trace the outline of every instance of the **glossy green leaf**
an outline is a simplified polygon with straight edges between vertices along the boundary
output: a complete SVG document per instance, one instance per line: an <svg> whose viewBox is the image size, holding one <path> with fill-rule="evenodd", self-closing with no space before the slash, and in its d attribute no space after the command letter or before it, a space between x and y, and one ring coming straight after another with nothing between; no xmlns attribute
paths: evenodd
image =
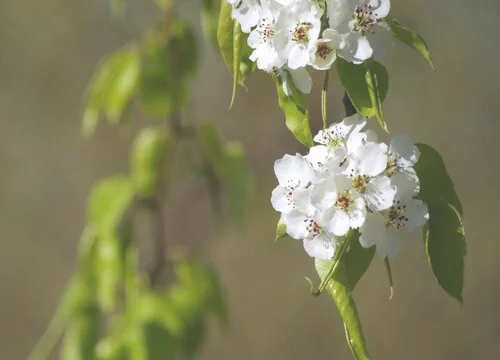
<svg viewBox="0 0 500 360"><path fill-rule="evenodd" d="M78 315L74 317L70 325L65 334L61 350L61 358L65 360L87 360L95 358L95 348L99 338L100 322L100 310L95 306L88 306L84 311L83 308Z"/></svg>
<svg viewBox="0 0 500 360"><path fill-rule="evenodd" d="M359 242L359 231L351 231L349 234L351 237L349 250L346 255L345 261L346 265L346 272L350 291L353 291L358 282L367 270L373 259L375 252L375 246L368 248L363 248Z"/></svg>
<svg viewBox="0 0 500 360"><path fill-rule="evenodd" d="M414 168L418 175L420 182L420 190L419 197L426 201L431 201L437 199L441 199L450 204L462 215L462 206L454 187L453 183L446 169L444 162L438 152L430 146L425 144L417 144L417 146L420 151L420 157Z"/></svg>
<svg viewBox="0 0 500 360"><path fill-rule="evenodd" d="M274 76L277 88L279 104L285 115L286 126L293 134L299 142L308 147L312 147L314 145L309 123L309 118L306 100L304 96L294 85L289 72L283 75L288 77L287 84L291 92L291 96L287 96L283 88L283 81L280 77Z"/></svg>
<svg viewBox="0 0 500 360"><path fill-rule="evenodd" d="M83 121L83 131L85 135L91 135L94 131L101 114L105 114L112 123L118 123L122 118L125 111L129 106L137 87L140 71L140 64L138 50L134 47L129 47L120 50L104 58L99 64L90 82L86 91Z"/></svg>
<svg viewBox="0 0 500 360"><path fill-rule="evenodd" d="M361 324L349 283L347 272L347 266L344 259L341 259L337 270L333 275L326 288L329 293L332 297L340 314L345 326L347 339L353 354L357 360L369 360L370 356L366 344L363 333ZM332 267L332 261L322 260L316 260L315 265L319 276L322 281Z"/></svg>
<svg viewBox="0 0 500 360"><path fill-rule="evenodd" d="M192 30L186 22L176 18L168 29L158 28L148 34L143 48L142 67L140 83L140 96L143 109L149 116L166 116L178 111L184 106L187 100L187 82L195 72L197 67L197 51L196 40Z"/></svg>
<svg viewBox="0 0 500 360"><path fill-rule="evenodd" d="M164 185L163 180L169 177L169 175L174 155L174 139L171 133L162 128L145 128L140 131L133 144L131 162L131 178L136 192L140 197L147 198L158 192L159 188Z"/></svg>
<svg viewBox="0 0 500 360"><path fill-rule="evenodd" d="M454 188L453 183L447 172L443 161L438 152L430 146L423 144L417 144L421 154L415 168L420 180L420 190L419 197L426 201L429 211L429 221L424 234L424 238L429 262L440 286L450 295L462 303L462 294L464 278L464 265L466 253L466 246L462 215L462 206Z"/></svg>
<svg viewBox="0 0 500 360"><path fill-rule="evenodd" d="M238 22L234 20L233 37L233 62L232 66L233 80L233 86L231 100L229 108L231 108L234 102L236 94L237 87L240 81L240 68L242 52L243 42L243 34L240 26Z"/></svg>
<svg viewBox="0 0 500 360"><path fill-rule="evenodd" d="M353 64L338 57L336 61L337 69L341 83L346 90L354 106L359 113L366 117L376 116L383 129L387 129L383 116L382 109L382 104L388 92L388 75L387 71L383 65L373 60L368 61L364 64L358 65Z"/></svg>
<svg viewBox="0 0 500 360"><path fill-rule="evenodd" d="M434 274L441 287L451 296L462 304L463 300L462 293L464 282L464 271L466 251L465 233L460 213L450 204L443 200L437 199L428 202L429 217L429 221L424 232L424 237L427 255Z"/></svg>
<svg viewBox="0 0 500 360"><path fill-rule="evenodd" d="M429 63L434 70L435 68L432 62L429 50L424 40L419 36L407 28L406 28L401 25L392 17L389 16L384 19L384 21L389 27L394 37L411 47L420 53Z"/></svg>
<svg viewBox="0 0 500 360"><path fill-rule="evenodd" d="M247 167L244 148L239 142L229 142L226 147L225 180L227 190L228 204L228 210L231 217L240 224L243 224L250 197L250 174Z"/></svg>

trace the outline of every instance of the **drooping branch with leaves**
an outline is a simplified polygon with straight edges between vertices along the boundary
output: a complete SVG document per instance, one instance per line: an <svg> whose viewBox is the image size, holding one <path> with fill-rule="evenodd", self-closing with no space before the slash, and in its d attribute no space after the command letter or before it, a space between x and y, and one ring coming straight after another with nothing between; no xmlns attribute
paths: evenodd
<svg viewBox="0 0 500 360"><path fill-rule="evenodd" d="M200 14L207 41L218 47L222 58L233 77L233 89L227 101L232 105L238 89L254 71L261 70L273 77L286 128L306 149L306 154L286 155L275 162L274 170L279 184L271 193L271 204L280 215L275 239L300 239L307 255L313 258L320 284L308 279L312 296L329 292L343 321L348 344L355 359L371 359L352 291L376 257L385 263L392 293L391 263L408 232L421 231L429 263L439 285L461 304L466 250L462 206L440 155L429 145L413 143L408 135L396 135L387 143L380 141L374 127L389 135L391 120L385 118L382 105L389 91L389 75L383 63L386 52L397 53L390 45L404 43L417 51L434 69L427 46L422 38L398 23L392 14L390 0L202 0ZM175 1L156 0L163 17L142 38L105 57L97 67L85 97L83 132L87 137L96 131L101 119L118 126L129 117L129 110L134 106L156 123L138 132L131 151L130 172L96 182L89 195L86 224L81 237L77 270L72 278L56 315L30 356L30 360L46 359L62 335L62 359L174 359L194 356L202 341L208 314L213 313L226 324L226 300L214 267L192 259L169 246L164 227L164 204L179 177L193 174L205 181L216 212L224 209L238 223L243 222L251 177L245 163L245 152L240 142L223 142L214 124L183 119L189 93L189 82L197 68L196 38L190 26L177 14ZM306 97L314 85L309 74L310 70L322 72L321 110L323 129L313 136ZM138 211L148 212L151 222L152 262L140 264L136 218ZM333 122L328 113L329 88L334 70L344 91L345 118ZM124 1L112 1L114 11L123 9ZM227 205L221 204L221 191L226 193Z"/></svg>

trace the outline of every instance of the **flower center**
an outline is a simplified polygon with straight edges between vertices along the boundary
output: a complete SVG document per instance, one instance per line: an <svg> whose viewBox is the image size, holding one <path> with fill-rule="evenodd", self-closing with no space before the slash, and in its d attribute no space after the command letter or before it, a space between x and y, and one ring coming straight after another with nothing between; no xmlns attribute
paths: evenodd
<svg viewBox="0 0 500 360"><path fill-rule="evenodd" d="M376 16L373 12L372 6L367 4L363 4L365 5L358 6L355 10L354 18L355 22L354 27L354 31L361 32L362 34L369 33L375 33L376 26L379 21Z"/></svg>
<svg viewBox="0 0 500 360"><path fill-rule="evenodd" d="M351 206L353 202L352 196L346 191L347 192L339 193L337 196L334 206L342 210L347 211L348 211Z"/></svg>
<svg viewBox="0 0 500 360"><path fill-rule="evenodd" d="M358 175L352 178L352 187L359 192L362 193L365 191L368 180L368 176Z"/></svg>
<svg viewBox="0 0 500 360"><path fill-rule="evenodd" d="M406 212L406 205L401 205L399 200L394 200L393 205L389 208L388 213L388 222L386 225L386 227L392 226L391 225L397 229L400 229L404 227L408 221L408 218L405 216Z"/></svg>
<svg viewBox="0 0 500 360"><path fill-rule="evenodd" d="M329 55L333 52L333 49L329 48L326 44L319 44L317 47L316 52L316 56L320 57L324 60L326 60Z"/></svg>
<svg viewBox="0 0 500 360"><path fill-rule="evenodd" d="M275 35L274 28L274 22L270 19L266 18L262 18L258 26L258 31L261 37L262 42L266 43L267 42Z"/></svg>
<svg viewBox="0 0 500 360"><path fill-rule="evenodd" d="M292 40L300 44L307 44L309 41L309 32L312 27L312 24L308 22L302 22L296 26L292 34Z"/></svg>
<svg viewBox="0 0 500 360"><path fill-rule="evenodd" d="M304 222L305 222L307 231L312 235L315 236L320 235L323 230L321 226L313 219L305 219Z"/></svg>
<svg viewBox="0 0 500 360"><path fill-rule="evenodd" d="M386 173L389 177L396 173L396 172L402 168L401 164L398 160L398 156L395 154L389 154L387 158L387 166L385 171Z"/></svg>

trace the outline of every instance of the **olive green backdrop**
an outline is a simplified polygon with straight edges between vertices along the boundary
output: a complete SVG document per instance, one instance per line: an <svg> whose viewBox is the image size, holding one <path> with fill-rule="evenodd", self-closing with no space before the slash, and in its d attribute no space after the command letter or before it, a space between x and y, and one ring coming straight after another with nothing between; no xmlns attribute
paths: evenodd
<svg viewBox="0 0 500 360"><path fill-rule="evenodd" d="M80 136L81 97L99 57L135 38L160 15L144 1L132 1L124 22L110 20L106 0L0 0L0 360L24 360L57 306L58 298L75 265L76 245L84 223L85 197L92 183L105 176L128 170L128 149L137 127L148 123L134 112L128 124L119 128L100 125L94 138L83 140ZM409 239L393 265L395 296L391 301L383 264L377 258L355 292L369 347L374 359L444 359L463 360L500 358L500 244L498 233L500 123L498 117L500 72L498 68L500 53L498 24L500 4L497 0L425 0L421 1L393 0L393 12L402 23L418 31L428 41L437 69L434 73L418 55L402 45L393 49L385 62L390 74L390 89L384 110L392 132L409 132L415 141L431 144L442 153L464 206L468 246L466 269L465 301L462 309L438 287L426 263L420 236ZM300 242L288 240L273 244L276 218L268 200L274 184L273 161L284 154L303 150L285 128L271 79L263 74L253 75L248 83L248 92L239 91L234 108L228 112L231 79L216 51L204 44L196 11L198 0L182 0L182 10L198 30L201 49L200 73L193 82L193 94L185 120L216 120L226 139L241 139L247 147L248 158L255 175L255 194L244 234L230 226L217 225L201 181L193 177L177 183L168 204L166 223L169 245L189 245L197 256L216 263L226 286L230 304L231 325L228 333L221 333L214 323L199 360L217 359L350 359L339 319L329 297L311 298L303 275L315 276L311 260L304 254ZM331 120L339 120L342 114L341 91L336 85L329 94ZM318 89L310 97L313 128L320 128ZM315 75L315 84L319 89L321 79Z"/></svg>

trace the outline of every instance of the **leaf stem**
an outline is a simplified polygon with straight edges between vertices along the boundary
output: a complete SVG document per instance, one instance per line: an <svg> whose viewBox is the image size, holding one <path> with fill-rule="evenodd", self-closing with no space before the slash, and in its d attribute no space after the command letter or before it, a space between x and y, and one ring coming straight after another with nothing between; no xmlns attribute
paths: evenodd
<svg viewBox="0 0 500 360"><path fill-rule="evenodd" d="M390 295L389 299L392 299L393 295L393 279L392 272L390 264L388 257L384 257L386 258L384 260L388 276L389 283L390 287Z"/></svg>
<svg viewBox="0 0 500 360"><path fill-rule="evenodd" d="M326 129L327 125L327 95L329 83L329 70L327 70L325 76L323 87L321 95L321 109L323 125L323 130Z"/></svg>
<svg viewBox="0 0 500 360"><path fill-rule="evenodd" d="M339 250L335 255L333 259L333 263L330 269L325 277L324 277L317 290L310 292L314 296L319 296L325 289L331 279L335 273L338 267L343 256L346 252L349 247L350 241L350 236L345 236L344 240L341 244Z"/></svg>

